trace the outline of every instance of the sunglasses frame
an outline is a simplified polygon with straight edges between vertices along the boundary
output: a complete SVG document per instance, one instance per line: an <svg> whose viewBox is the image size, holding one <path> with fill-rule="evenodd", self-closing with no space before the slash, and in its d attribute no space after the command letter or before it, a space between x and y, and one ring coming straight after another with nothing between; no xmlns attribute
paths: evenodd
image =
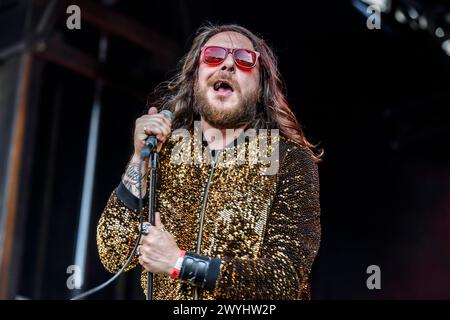
<svg viewBox="0 0 450 320"><path fill-rule="evenodd" d="M202 60L205 64L212 65L219 65L223 63L227 58L229 53L231 53L235 64L241 68L247 69L251 69L255 67L257 63L260 56L260 53L256 51L248 49L238 48L229 48L218 46L203 46L200 50L203 55L202 56ZM205 57L204 50L208 49L209 48L218 48L223 49L227 52L224 58L221 62L217 63L209 63L205 61ZM252 66L243 66L237 62L234 53L234 52L238 50L242 50L249 51L255 53L256 56L255 61Z"/></svg>

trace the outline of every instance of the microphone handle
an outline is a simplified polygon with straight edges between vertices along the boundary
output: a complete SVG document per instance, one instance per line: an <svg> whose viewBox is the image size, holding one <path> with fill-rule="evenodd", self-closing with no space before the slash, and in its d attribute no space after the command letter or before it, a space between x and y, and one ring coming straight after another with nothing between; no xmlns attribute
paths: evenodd
<svg viewBox="0 0 450 320"><path fill-rule="evenodd" d="M156 136L152 135L148 137L145 142L145 147L151 148L149 149L151 150L157 146L158 142Z"/></svg>

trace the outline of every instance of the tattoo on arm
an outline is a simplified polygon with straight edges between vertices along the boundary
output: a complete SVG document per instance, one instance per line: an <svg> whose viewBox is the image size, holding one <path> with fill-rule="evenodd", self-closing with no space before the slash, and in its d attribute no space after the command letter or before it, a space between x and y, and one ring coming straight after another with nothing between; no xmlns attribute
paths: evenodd
<svg viewBox="0 0 450 320"><path fill-rule="evenodd" d="M126 187L134 196L138 197L140 196L139 189L139 178L140 174L139 172L140 168L139 167L139 163L130 163L127 168L126 172L123 176L122 181L123 183ZM146 175L144 170L143 169L141 177L142 195L143 196L145 195L146 181Z"/></svg>

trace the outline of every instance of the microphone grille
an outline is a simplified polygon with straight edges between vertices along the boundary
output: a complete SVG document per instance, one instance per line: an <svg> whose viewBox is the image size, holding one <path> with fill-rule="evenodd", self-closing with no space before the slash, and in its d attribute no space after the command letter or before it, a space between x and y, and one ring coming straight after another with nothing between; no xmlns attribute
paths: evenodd
<svg viewBox="0 0 450 320"><path fill-rule="evenodd" d="M160 113L164 115L168 120L172 121L173 119L173 113L169 110L162 110Z"/></svg>

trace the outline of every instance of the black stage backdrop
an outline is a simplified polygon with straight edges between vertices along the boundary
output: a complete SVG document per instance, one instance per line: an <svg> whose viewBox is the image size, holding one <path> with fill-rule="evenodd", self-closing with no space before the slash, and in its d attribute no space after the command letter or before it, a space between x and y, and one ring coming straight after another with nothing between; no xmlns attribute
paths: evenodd
<svg viewBox="0 0 450 320"><path fill-rule="evenodd" d="M286 84L288 99L304 127L307 137L325 150L323 161L320 165L322 221L322 243L312 274L312 299L446 299L450 298L450 161L450 119L448 110L450 98L450 60L435 35L412 24L397 22L393 13L382 15L381 30L367 29L366 18L357 8L356 1L281 1L271 2L249 1L229 2L165 0L161 1L109 1L107 5L92 1L72 1L81 7L82 21L81 30L67 30L65 7L59 3L47 38L70 47L79 55L69 55L55 45L34 55L34 59L25 138L27 142L23 153L16 225L13 237L14 250L9 269L8 298L51 299L67 299L74 293L67 288L67 267L74 263L77 227L81 203L91 111L95 95L95 76L101 75L106 81L101 93L101 111L89 232L86 277L83 289L90 288L111 277L100 264L95 243L96 222L111 192L119 182L132 150L132 132L135 119L145 111L146 94L173 73L177 62L190 45L194 31L205 21L217 23L239 23L260 34L275 48ZM138 279L140 270L135 269L90 299L144 299ZM0 14L4 25L9 26L6 15L24 15L30 5L20 1L5 1ZM166 51L132 39L149 36L134 25L141 26L164 38ZM378 265L381 271L381 289L369 290L366 284L369 265ZM102 33L108 36L108 48L105 62L97 62L98 44ZM33 1L34 24L45 9L46 1ZM2 28L1 36L22 37L20 28ZM98 26L107 21L110 13L118 21L105 32ZM2 59L0 71L7 80L6 67L13 57ZM426 1L427 5L435 8L444 5L439 1ZM94 17L82 18L86 12L95 12ZM426 9L425 1L411 1ZM126 37L116 29L126 30Z"/></svg>

